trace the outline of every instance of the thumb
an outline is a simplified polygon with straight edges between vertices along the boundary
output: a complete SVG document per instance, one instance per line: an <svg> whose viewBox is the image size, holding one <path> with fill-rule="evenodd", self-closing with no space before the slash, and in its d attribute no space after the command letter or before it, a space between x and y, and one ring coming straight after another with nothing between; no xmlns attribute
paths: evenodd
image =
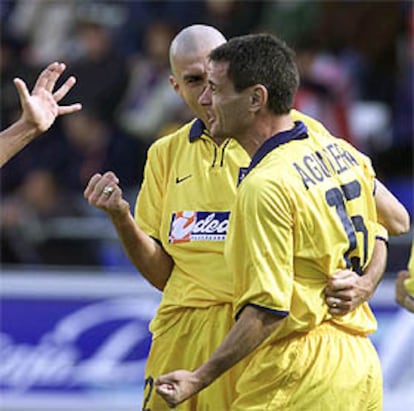
<svg viewBox="0 0 414 411"><path fill-rule="evenodd" d="M28 100L30 96L30 94L27 88L26 84L23 80L19 78L15 78L13 81L18 92L21 102L24 102Z"/></svg>

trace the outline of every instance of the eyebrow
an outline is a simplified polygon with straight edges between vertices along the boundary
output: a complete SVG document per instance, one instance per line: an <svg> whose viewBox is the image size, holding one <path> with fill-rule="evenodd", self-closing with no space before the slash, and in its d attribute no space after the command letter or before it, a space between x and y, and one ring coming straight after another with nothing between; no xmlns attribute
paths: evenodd
<svg viewBox="0 0 414 411"><path fill-rule="evenodd" d="M184 76L183 74L183 79L186 80L196 80L201 79L203 78L203 74L185 74Z"/></svg>

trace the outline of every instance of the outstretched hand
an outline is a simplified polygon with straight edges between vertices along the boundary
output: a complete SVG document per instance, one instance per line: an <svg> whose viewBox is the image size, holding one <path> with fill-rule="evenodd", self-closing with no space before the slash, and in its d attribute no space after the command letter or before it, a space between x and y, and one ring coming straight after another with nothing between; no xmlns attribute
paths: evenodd
<svg viewBox="0 0 414 411"><path fill-rule="evenodd" d="M53 92L57 81L60 77L66 68L65 64L56 62L49 65L39 76L33 89L31 95L29 92L25 82L19 78L13 79L18 92L23 112L21 120L34 128L36 135L40 134L49 129L58 116L80 111L82 107L79 103L66 106L61 106L58 104L66 95L75 84L76 80L74 76L69 77L66 81L60 88Z"/></svg>
<svg viewBox="0 0 414 411"><path fill-rule="evenodd" d="M169 406L173 408L175 407L200 391L203 387L203 385L194 372L183 370L178 370L161 376L156 379L155 384L157 393L166 401Z"/></svg>
<svg viewBox="0 0 414 411"><path fill-rule="evenodd" d="M335 273L329 280L325 290L325 299L329 308L329 312L334 315L344 315L352 311L362 303L368 301L374 291L374 286L366 276L361 276L353 271L347 269Z"/></svg>

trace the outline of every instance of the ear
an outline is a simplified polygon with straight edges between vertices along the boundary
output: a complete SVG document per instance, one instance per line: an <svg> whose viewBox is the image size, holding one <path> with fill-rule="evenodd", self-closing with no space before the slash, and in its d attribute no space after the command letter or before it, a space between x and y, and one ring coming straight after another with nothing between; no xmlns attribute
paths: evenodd
<svg viewBox="0 0 414 411"><path fill-rule="evenodd" d="M266 106L268 98L268 92L265 86L261 85L262 84L257 84L251 88L250 97L250 109L254 111L258 111L262 108Z"/></svg>
<svg viewBox="0 0 414 411"><path fill-rule="evenodd" d="M175 77L172 75L169 76L169 81L174 91L178 94L179 94L179 86L177 82L176 81Z"/></svg>

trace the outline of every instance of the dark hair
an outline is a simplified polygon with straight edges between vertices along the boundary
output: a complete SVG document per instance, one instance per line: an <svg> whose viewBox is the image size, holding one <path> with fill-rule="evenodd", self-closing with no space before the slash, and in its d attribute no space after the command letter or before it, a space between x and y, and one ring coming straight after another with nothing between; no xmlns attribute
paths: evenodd
<svg viewBox="0 0 414 411"><path fill-rule="evenodd" d="M217 62L229 62L228 75L232 81L237 93L255 84L261 84L267 88L269 96L268 103L268 108L276 114L287 114L292 107L295 94L299 84L299 75L293 51L281 40L270 34L253 34L233 38L226 43L213 50L210 54L210 60Z"/></svg>

